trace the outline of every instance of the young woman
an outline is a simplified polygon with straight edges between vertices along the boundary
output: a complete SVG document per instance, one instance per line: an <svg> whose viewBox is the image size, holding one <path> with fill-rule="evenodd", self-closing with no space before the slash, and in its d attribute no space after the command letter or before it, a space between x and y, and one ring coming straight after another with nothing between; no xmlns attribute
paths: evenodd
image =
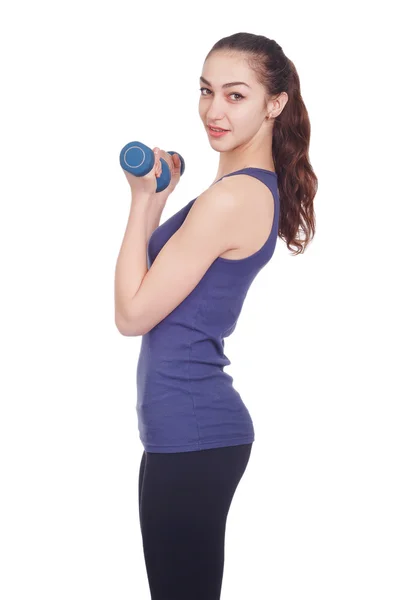
<svg viewBox="0 0 400 600"><path fill-rule="evenodd" d="M231 501L248 463L254 439L253 421L224 366L231 364L224 352L224 339L233 333L251 282L272 257L279 236L298 253L303 252L315 232L313 204L318 182L308 159L310 124L301 94L298 73L275 40L248 33L236 33L217 42L206 57L200 79L199 114L212 148L220 153L218 173L210 187L159 226L164 202L179 180L179 157L158 152L154 169L142 179L126 174L132 190L131 213L116 267L115 294L117 327L123 335L141 335L142 339L137 369L137 409L139 434L144 447L139 473L139 511L144 553L152 600L219 600L223 578L225 526ZM165 157L174 175L166 191L155 194L156 178L160 173L160 154ZM301 228L305 235L303 241L297 236ZM255 339L252 352L261 347ZM214 133L213 128L224 129L223 133Z"/></svg>

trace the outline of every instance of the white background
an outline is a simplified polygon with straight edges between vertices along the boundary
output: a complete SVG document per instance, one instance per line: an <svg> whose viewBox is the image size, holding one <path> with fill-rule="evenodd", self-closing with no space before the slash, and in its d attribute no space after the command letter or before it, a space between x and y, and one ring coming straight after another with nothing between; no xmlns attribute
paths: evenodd
<svg viewBox="0 0 400 600"><path fill-rule="evenodd" d="M218 155L211 147L198 114L199 80L205 56L218 39L245 30L275 39L299 71L302 95L311 119L310 160L320 183L315 202L317 234L305 253L294 258L280 239L272 260L251 287L235 332L226 342L225 351L232 364L227 368L254 421L256 437L249 463L228 514L222 600L262 599L269 600L400 600L398 308L399 162L397 27L392 10L395 3L229 2L184 3L82 2L19 2L2 9L0 17L1 81L1 291L0 550L2 600L110 600L150 600L142 548L137 501L138 471L143 450L137 430L135 373L141 337L122 337L114 323L114 271L129 212L130 189L118 161L121 148L132 139L183 154L187 170L162 215L162 222L209 186L217 173Z"/></svg>

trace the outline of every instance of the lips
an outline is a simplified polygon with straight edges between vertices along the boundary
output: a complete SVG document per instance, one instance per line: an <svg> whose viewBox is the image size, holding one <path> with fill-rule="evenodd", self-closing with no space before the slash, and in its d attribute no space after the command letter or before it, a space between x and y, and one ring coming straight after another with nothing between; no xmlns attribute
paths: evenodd
<svg viewBox="0 0 400 600"><path fill-rule="evenodd" d="M211 129L212 128L223 131L228 131L230 130L223 129L219 127L209 125L207 126Z"/></svg>

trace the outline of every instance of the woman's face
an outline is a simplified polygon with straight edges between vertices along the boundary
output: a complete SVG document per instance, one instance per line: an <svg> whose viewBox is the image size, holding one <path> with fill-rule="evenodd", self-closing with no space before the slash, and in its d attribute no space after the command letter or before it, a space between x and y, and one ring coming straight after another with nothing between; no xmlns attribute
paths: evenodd
<svg viewBox="0 0 400 600"><path fill-rule="evenodd" d="M200 82L199 115L206 129L211 144L217 151L225 151L250 142L258 134L262 136L268 127L266 118L267 114L265 89L255 78L255 74L240 55L233 56L218 51L212 53L204 64ZM210 133L208 125L230 130L220 137L213 137ZM244 82L226 87L222 87L233 82Z"/></svg>

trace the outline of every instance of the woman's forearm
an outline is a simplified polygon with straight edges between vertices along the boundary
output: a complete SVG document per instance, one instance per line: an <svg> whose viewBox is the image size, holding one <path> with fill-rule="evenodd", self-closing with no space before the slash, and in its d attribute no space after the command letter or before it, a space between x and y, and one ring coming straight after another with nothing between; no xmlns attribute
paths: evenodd
<svg viewBox="0 0 400 600"><path fill-rule="evenodd" d="M154 201L150 200L147 228L146 231L146 247L151 235L155 229L159 226L161 217L165 204L160 204L155 198Z"/></svg>
<svg viewBox="0 0 400 600"><path fill-rule="evenodd" d="M132 198L128 221L116 265L115 274L115 321L118 328L129 322L130 309L133 298L136 294L148 270L147 265L147 251L148 233L150 229L150 224L155 222L154 210L151 210L151 198Z"/></svg>

